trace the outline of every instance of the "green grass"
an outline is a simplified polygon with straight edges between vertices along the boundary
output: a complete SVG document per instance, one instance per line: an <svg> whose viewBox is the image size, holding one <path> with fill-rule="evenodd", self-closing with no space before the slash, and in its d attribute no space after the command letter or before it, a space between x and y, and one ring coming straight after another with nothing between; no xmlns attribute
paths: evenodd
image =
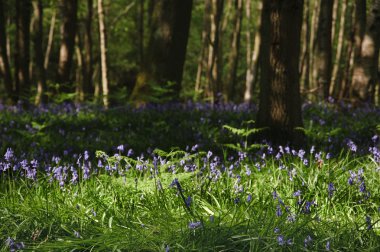
<svg viewBox="0 0 380 252"><path fill-rule="evenodd" d="M43 251L165 251L167 246L173 251L262 251L266 250L313 251L324 251L329 241L331 250L347 251L362 250L375 251L380 249L379 227L380 172L376 170L378 166L369 156L360 157L345 152L333 159L318 162L310 155L310 166L305 166L298 157L286 153L279 161L272 156L267 156L260 172L250 158L245 159L229 173L227 159L222 162L227 165L225 172L220 164L216 168L222 172L218 180L213 180L209 161L202 160L206 154L183 155L179 152L167 159L168 163L157 166L157 172L150 172L150 168L154 167L151 160L145 163L146 169L142 172L132 168L128 172L108 174L103 170L76 185L68 184L61 188L57 181L49 182L49 178L41 172L36 183L24 178L10 179L3 173L0 195L0 236L3 241L1 251L10 251L3 243L8 236L25 244L26 250ZM357 172L363 168L363 180L370 195L360 192L358 183L349 186L350 171ZM194 172L185 172L178 164L181 160L198 166ZM177 173L167 172L167 167L174 164L178 165ZM333 182L335 190L330 198L328 191L328 184ZM175 178L179 180L182 190L170 185ZM189 222L201 222L200 227L193 229L189 228ZM306 201L315 201L309 212L305 210ZM306 247L304 243L308 235L313 239ZM278 240L282 235L285 240L285 245L280 245ZM189 195L192 199L190 206L185 203ZM301 190L301 196L292 196L297 190ZM281 216L275 215L278 208L283 212ZM366 221L366 217L371 217L371 227ZM108 158L110 165L117 158ZM245 174L247 166L251 171L250 175ZM123 162L119 162L119 170L123 169ZM287 167L279 170L280 163ZM248 195L252 195L252 200L247 202ZM279 198L272 197L275 190ZM289 221L289 216L294 216L294 221ZM294 172L291 180L288 172Z"/></svg>

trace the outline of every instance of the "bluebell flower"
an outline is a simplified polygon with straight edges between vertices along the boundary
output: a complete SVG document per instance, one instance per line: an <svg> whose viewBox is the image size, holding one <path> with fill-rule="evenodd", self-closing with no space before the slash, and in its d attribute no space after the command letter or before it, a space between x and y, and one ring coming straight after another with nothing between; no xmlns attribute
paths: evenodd
<svg viewBox="0 0 380 252"><path fill-rule="evenodd" d="M234 200L234 204L239 204L240 202L240 198L238 197L237 196Z"/></svg>
<svg viewBox="0 0 380 252"><path fill-rule="evenodd" d="M207 159L210 159L213 154L211 151L208 151L207 155Z"/></svg>
<svg viewBox="0 0 380 252"><path fill-rule="evenodd" d="M351 151L356 152L357 151L357 147L355 143L351 140L348 140L347 145L350 149Z"/></svg>
<svg viewBox="0 0 380 252"><path fill-rule="evenodd" d="M127 155L127 157L131 157L134 153L133 149L129 149Z"/></svg>
<svg viewBox="0 0 380 252"><path fill-rule="evenodd" d="M190 222L188 226L189 229L193 229L193 230L202 226L202 223L199 221L195 221L197 222Z"/></svg>
<svg viewBox="0 0 380 252"><path fill-rule="evenodd" d="M12 149L11 148L7 148L7 150L4 156L5 160L8 162L10 162L13 157L14 157L14 153Z"/></svg>
<svg viewBox="0 0 380 252"><path fill-rule="evenodd" d="M327 241L326 244L325 249L326 247L326 251L330 251L330 241Z"/></svg>
<svg viewBox="0 0 380 252"><path fill-rule="evenodd" d="M296 215L294 214L289 214L287 217L288 222L292 223L296 221Z"/></svg>
<svg viewBox="0 0 380 252"><path fill-rule="evenodd" d="M308 235L304 240L304 246L307 247L308 247L308 246L312 241L312 239L310 235Z"/></svg>
<svg viewBox="0 0 380 252"><path fill-rule="evenodd" d="M326 156L327 161L328 160L332 158L332 154L331 153L327 153Z"/></svg>
<svg viewBox="0 0 380 252"><path fill-rule="evenodd" d="M335 189L334 185L331 181L328 186L328 191L329 197L332 197L334 193Z"/></svg>
<svg viewBox="0 0 380 252"><path fill-rule="evenodd" d="M252 195L250 194L248 194L247 199L248 204L250 202L251 202L252 199Z"/></svg>
<svg viewBox="0 0 380 252"><path fill-rule="evenodd" d="M188 196L188 197L185 202L186 206L189 208L191 206L192 200L191 196Z"/></svg>
<svg viewBox="0 0 380 252"><path fill-rule="evenodd" d="M124 145L119 145L118 147L117 145L117 150L121 152L124 152Z"/></svg>
<svg viewBox="0 0 380 252"><path fill-rule="evenodd" d="M285 239L283 235L279 235L277 238L277 241L280 246L286 245L285 244Z"/></svg>
<svg viewBox="0 0 380 252"><path fill-rule="evenodd" d="M371 217L370 216L366 216L367 230L373 229L372 228Z"/></svg>
<svg viewBox="0 0 380 252"><path fill-rule="evenodd" d="M280 205L277 205L276 208L276 216L278 217L282 216L282 211Z"/></svg>
<svg viewBox="0 0 380 252"><path fill-rule="evenodd" d="M166 245L165 250L165 252L169 252L170 250L170 249L169 245Z"/></svg>
<svg viewBox="0 0 380 252"><path fill-rule="evenodd" d="M294 197L298 197L301 196L301 192L302 191L298 190L294 192L293 195Z"/></svg>
<svg viewBox="0 0 380 252"><path fill-rule="evenodd" d="M274 228L274 233L279 233L280 231L281 230L277 227Z"/></svg>
<svg viewBox="0 0 380 252"><path fill-rule="evenodd" d="M288 246L292 246L294 244L293 239L288 239L287 242L286 242Z"/></svg>
<svg viewBox="0 0 380 252"><path fill-rule="evenodd" d="M273 199L277 199L278 197L277 192L275 191L272 192Z"/></svg>

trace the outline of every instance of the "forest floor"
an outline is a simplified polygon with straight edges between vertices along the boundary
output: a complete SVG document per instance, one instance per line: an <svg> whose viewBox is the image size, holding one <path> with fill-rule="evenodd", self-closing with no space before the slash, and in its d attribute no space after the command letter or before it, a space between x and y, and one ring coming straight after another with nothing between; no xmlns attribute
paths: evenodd
<svg viewBox="0 0 380 252"><path fill-rule="evenodd" d="M106 110L82 105L64 104L38 108L0 107L0 251L228 251L255 251L282 250L297 251L380 250L380 107L353 108L348 105L328 103L318 104L307 103L303 105L304 131L308 139L307 147L298 150L288 146L273 146L269 143L255 143L254 133L255 106L223 104L214 106L204 104L189 103L181 104L152 105L142 108L120 107Z"/></svg>

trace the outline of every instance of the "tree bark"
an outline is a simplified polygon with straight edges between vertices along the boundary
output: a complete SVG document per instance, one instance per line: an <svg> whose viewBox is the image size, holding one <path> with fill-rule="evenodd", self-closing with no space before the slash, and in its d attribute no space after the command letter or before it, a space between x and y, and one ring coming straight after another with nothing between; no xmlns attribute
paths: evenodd
<svg viewBox="0 0 380 252"><path fill-rule="evenodd" d="M61 0L60 5L61 13L62 17L61 30L61 41L59 58L58 69L57 81L60 85L60 92L72 92L71 79L71 71L73 59L73 55L75 50L75 39L77 28L77 12L78 4L77 0Z"/></svg>
<svg viewBox="0 0 380 252"><path fill-rule="evenodd" d="M56 10L54 10L53 13L50 24L50 27L49 32L47 45L45 55L44 62L44 66L46 72L48 69L49 62L51 49L52 49L54 34L55 25L56 21Z"/></svg>
<svg viewBox="0 0 380 252"><path fill-rule="evenodd" d="M299 73L300 37L302 24L303 0L272 0L270 1L264 1L263 13L264 19L269 21L269 27L262 30L262 34L263 44L269 41L268 45L264 45L261 52L262 72L259 109L257 119L257 127L264 128L263 133L264 137L276 144L286 144L290 142L295 145L299 145L303 144L303 135L301 131L297 130L297 127L302 127L301 102L300 96Z"/></svg>
<svg viewBox="0 0 380 252"><path fill-rule="evenodd" d="M7 53L7 35L5 25L6 24L5 19L4 10L5 10L3 1L0 1L0 75L3 76L5 84L5 88L7 95L8 98L12 98L13 92L13 86L12 75Z"/></svg>
<svg viewBox="0 0 380 252"><path fill-rule="evenodd" d="M47 98L45 94L46 90L46 80L44 64L43 43L43 8L41 0L33 0L32 5L33 3L34 17L34 32L33 36L34 46L35 57L36 69L37 91L35 100L35 104L45 103L47 102Z"/></svg>
<svg viewBox="0 0 380 252"><path fill-rule="evenodd" d="M246 40L247 46L246 59L247 65L245 86L244 99L244 103L250 103L252 100L252 95L258 75L259 59L261 43L261 31L260 33L262 22L262 7L263 3L262 0L258 1L257 12L260 15L257 15L256 23L256 30L255 34L253 50L251 48L251 34L250 29L251 15L250 10L251 12L251 0L246 0L246 16L248 21L247 24L247 31Z"/></svg>
<svg viewBox="0 0 380 252"><path fill-rule="evenodd" d="M221 77L220 52L219 54L220 46L220 34L222 15L224 4L224 0L211 0L210 23L210 35L209 39L208 60L207 64L206 77L208 84L208 90L206 90L207 95L211 100L213 104L218 98L219 93L221 93Z"/></svg>
<svg viewBox="0 0 380 252"><path fill-rule="evenodd" d="M339 30L338 37L336 54L335 59L335 64L333 65L332 78L330 89L330 94L336 98L342 86L342 70L343 68L342 63L342 58L344 45L345 41L344 40L346 28L345 29L346 24L346 20L348 3L349 0L343 0L343 2L341 12L341 16L339 24Z"/></svg>
<svg viewBox="0 0 380 252"><path fill-rule="evenodd" d="M321 0L320 14L319 18L317 34L316 57L316 65L317 77L316 81L321 94L322 94L324 99L327 99L329 96L329 90L331 81L332 63L332 41L331 37L332 27L332 20L333 8L334 0Z"/></svg>
<svg viewBox="0 0 380 252"><path fill-rule="evenodd" d="M238 63L238 59L240 50L240 43L241 29L243 17L243 0L235 0L235 13L234 18L232 22L234 26L233 32L231 38L231 45L228 63L229 69L227 76L227 100L234 101L236 94L236 84L237 86L236 80Z"/></svg>
<svg viewBox="0 0 380 252"><path fill-rule="evenodd" d="M31 9L31 4L30 0L16 0L16 26L15 57L15 75L16 93L17 99L21 99L25 100L29 97L30 87L29 63L30 61L30 31Z"/></svg>
<svg viewBox="0 0 380 252"><path fill-rule="evenodd" d="M94 90L92 81L93 69L93 52L92 48L93 44L92 39L92 30L93 8L93 0L87 0L87 13L85 21L84 44L84 59L83 63L84 67L83 84L84 98L88 98L89 96L93 94Z"/></svg>
<svg viewBox="0 0 380 252"><path fill-rule="evenodd" d="M102 0L98 0L98 11L99 31L100 45L101 67L101 78L102 86L103 104L105 108L108 108L109 104L109 97L108 99L109 91L107 73L107 68L106 37L106 30L104 18L103 4Z"/></svg>
<svg viewBox="0 0 380 252"><path fill-rule="evenodd" d="M374 0L372 3L372 7L366 25L366 30L361 43L359 53L358 46L362 29L358 28L358 34L355 40L355 61L351 94L351 97L354 102L372 102L371 92L374 92L378 77L378 70L380 38L380 0ZM357 21L359 28L363 23L363 19L358 9L358 19L362 19ZM357 8L363 8L363 6L358 5Z"/></svg>
<svg viewBox="0 0 380 252"><path fill-rule="evenodd" d="M192 0L184 0L180 1L174 0L159 0L154 3L151 20L150 31L150 35L145 62L137 77L136 84L132 93L131 99L138 103L143 103L149 101L155 101L155 94L153 88L158 86L166 91L165 98L171 100L178 100L181 88L182 76L185 58L190 25L192 6Z"/></svg>

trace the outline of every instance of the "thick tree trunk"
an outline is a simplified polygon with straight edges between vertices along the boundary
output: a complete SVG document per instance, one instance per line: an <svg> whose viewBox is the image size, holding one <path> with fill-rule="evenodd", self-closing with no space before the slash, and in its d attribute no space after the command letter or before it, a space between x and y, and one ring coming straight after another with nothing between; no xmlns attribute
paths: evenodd
<svg viewBox="0 0 380 252"><path fill-rule="evenodd" d="M378 70L380 38L380 0L373 0L371 11L369 15L366 26L366 31L360 47L360 54L358 57L358 49L355 50L356 60L354 68L351 98L356 102L371 102L371 94L375 89L378 77ZM354 41L360 41L359 37ZM357 21L360 23L364 21ZM360 43L356 42L355 45ZM360 5L356 6L360 8ZM360 19L360 15L358 12L359 17Z"/></svg>
<svg viewBox="0 0 380 252"><path fill-rule="evenodd" d="M29 97L30 89L30 77L29 73L30 51L30 31L31 9L32 9L30 0L16 0L16 22L15 61L15 74L16 94L17 98L25 100Z"/></svg>
<svg viewBox="0 0 380 252"><path fill-rule="evenodd" d="M269 45L263 46L261 52L262 72L259 109L257 120L257 127L264 128L263 133L267 139L278 144L285 144L289 142L296 145L301 145L303 142L303 135L301 131L297 130L297 127L302 127L301 102L300 96L299 73L300 37L302 24L303 0L274 0L270 1L264 1L263 15L266 17L263 20L269 19L269 29L262 29L262 34L263 44L269 41Z"/></svg>
<svg viewBox="0 0 380 252"><path fill-rule="evenodd" d="M107 73L107 68L106 37L106 30L104 18L103 4L102 0L98 0L98 11L99 31L100 45L101 67L101 78L102 86L103 104L107 109L109 105L109 91Z"/></svg>
<svg viewBox="0 0 380 252"><path fill-rule="evenodd" d="M227 100L234 101L236 94L236 84L237 86L236 80L238 63L238 59L240 50L240 42L241 30L243 15L243 0L235 0L235 14L233 22L234 26L231 41L231 45L228 63L229 69L227 76L227 83L226 81L227 87Z"/></svg>
<svg viewBox="0 0 380 252"><path fill-rule="evenodd" d="M5 21L4 10L5 10L3 1L0 1L0 76L3 76L5 85L5 89L7 93L7 97L12 98L13 92L13 86L12 75L7 53L7 35L5 26L6 22Z"/></svg>
<svg viewBox="0 0 380 252"><path fill-rule="evenodd" d="M140 103L145 102L151 98L156 98L152 88L158 85L167 91L165 98L178 101L181 88L182 76L185 59L191 16L192 4L192 0L184 0L180 1L174 0L160 0L154 2L150 31L150 36L144 65L138 75L135 87L131 97L135 102Z"/></svg>
<svg viewBox="0 0 380 252"><path fill-rule="evenodd" d="M41 0L33 0L34 20L34 32L33 36L34 46L35 57L36 69L37 91L35 100L35 104L45 103L47 102L47 98L45 94L46 90L46 81L44 64L43 43L43 9Z"/></svg>
<svg viewBox="0 0 380 252"><path fill-rule="evenodd" d="M61 41L59 58L58 69L57 82L61 85L60 90L64 92L72 92L71 79L71 71L73 59L73 55L75 50L75 39L77 28L77 12L78 4L77 0L61 0L60 5L61 13L62 17L61 30Z"/></svg>
<svg viewBox="0 0 380 252"><path fill-rule="evenodd" d="M321 0L320 14L319 18L317 34L316 60L317 79L315 81L317 82L320 93L325 100L329 97L329 91L331 79L332 65L332 41L331 37L332 25L332 17L334 0Z"/></svg>

